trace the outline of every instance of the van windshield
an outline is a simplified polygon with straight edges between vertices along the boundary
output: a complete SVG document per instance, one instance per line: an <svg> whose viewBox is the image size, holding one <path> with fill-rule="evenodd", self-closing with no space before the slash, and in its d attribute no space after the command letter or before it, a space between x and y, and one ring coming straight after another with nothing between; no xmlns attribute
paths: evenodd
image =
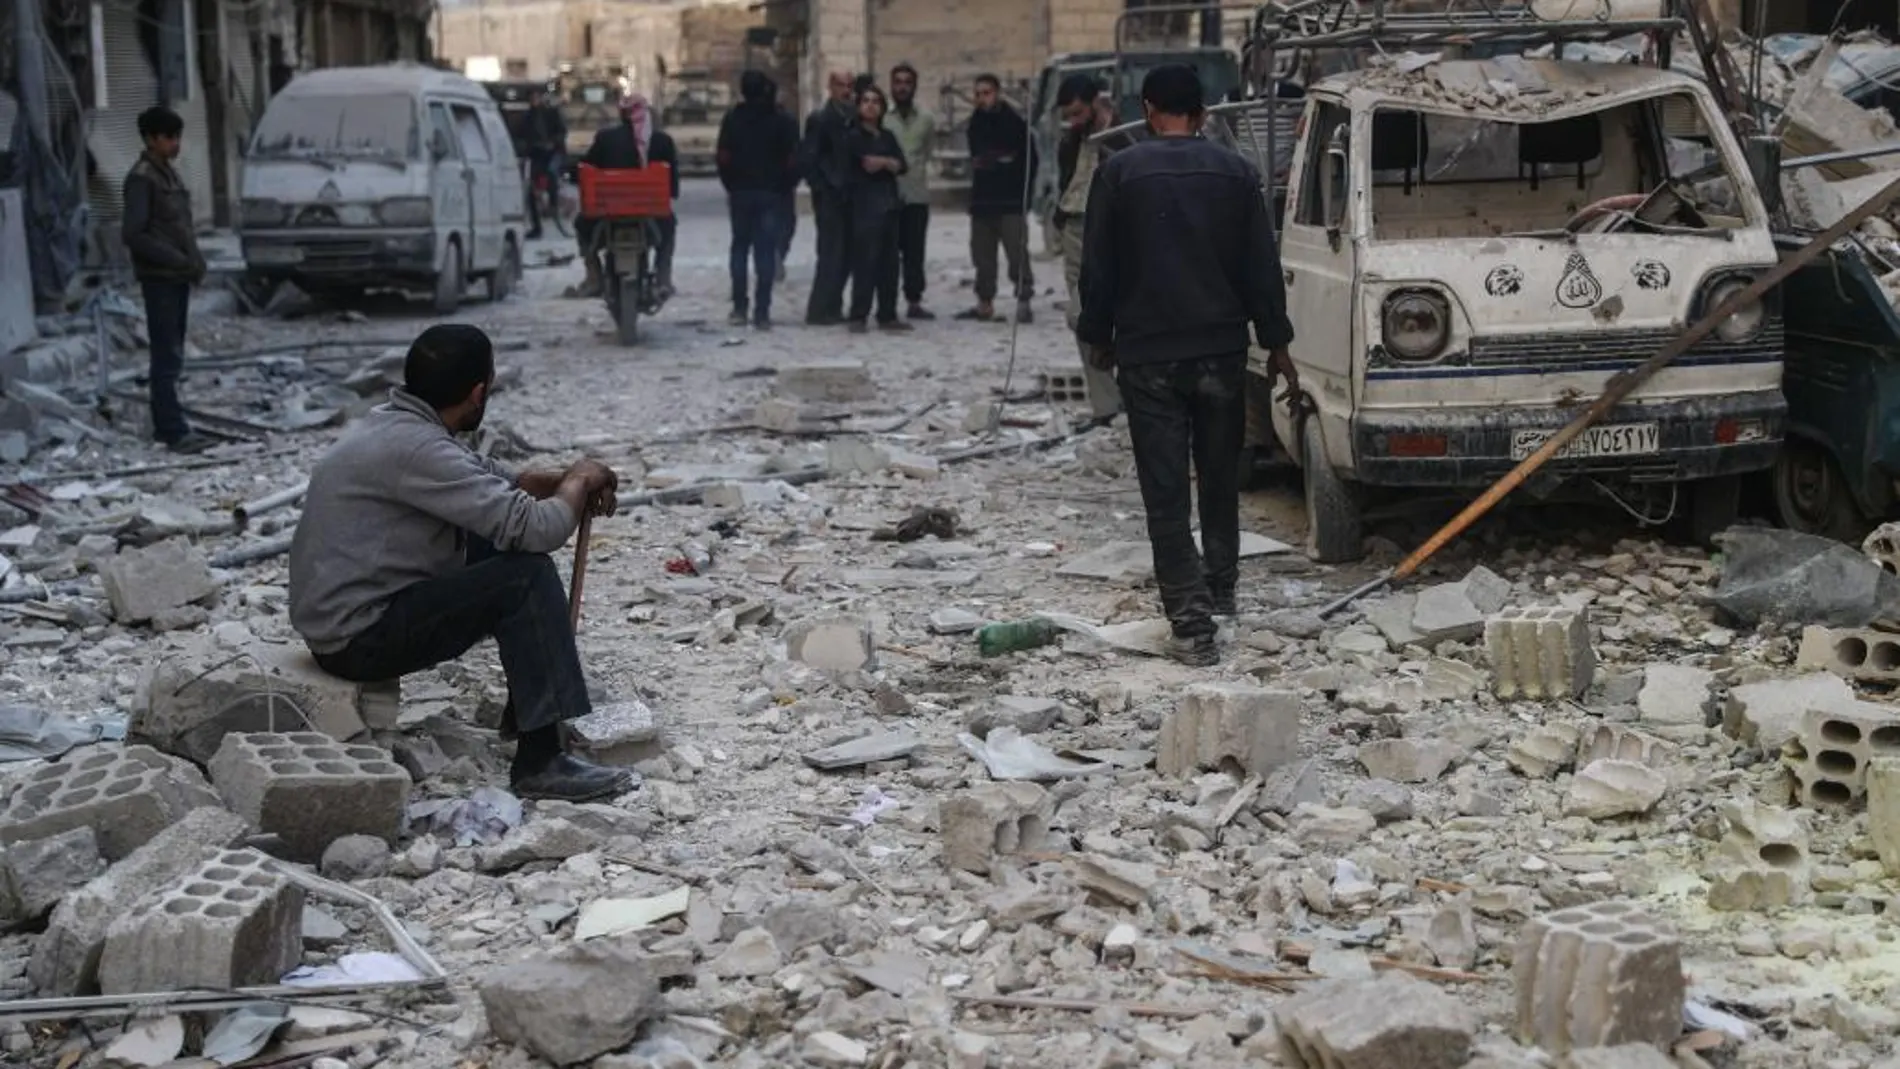
<svg viewBox="0 0 1900 1069"><path fill-rule="evenodd" d="M1503 115L1457 116L1382 106L1373 112L1370 142L1374 237L1386 240L1504 236L1544 236L1624 230L1718 234L1747 224L1746 210L1697 96L1679 91L1553 121L1522 121Z"/></svg>
<svg viewBox="0 0 1900 1069"><path fill-rule="evenodd" d="M415 158L419 154L414 105L409 97L397 95L351 95L334 97L308 96L281 98L266 111L253 140L251 154L259 158L319 158L403 160Z"/></svg>

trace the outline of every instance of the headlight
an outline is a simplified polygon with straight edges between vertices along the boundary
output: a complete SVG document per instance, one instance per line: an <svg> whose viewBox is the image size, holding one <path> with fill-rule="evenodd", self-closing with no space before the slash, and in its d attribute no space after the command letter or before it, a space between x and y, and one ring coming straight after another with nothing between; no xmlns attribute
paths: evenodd
<svg viewBox="0 0 1900 1069"><path fill-rule="evenodd" d="M282 226L288 214L285 205L279 201L267 199L245 198L240 203L240 223L241 227L260 228Z"/></svg>
<svg viewBox="0 0 1900 1069"><path fill-rule="evenodd" d="M431 224L433 215L431 200L426 197L400 197L382 201L378 207L377 213L383 224L390 226L419 226Z"/></svg>
<svg viewBox="0 0 1900 1069"><path fill-rule="evenodd" d="M1715 336L1723 342L1734 343L1745 341L1760 333L1767 317L1762 302L1757 298L1745 304L1732 314L1718 322L1714 329ZM1710 290L1708 310L1713 311L1750 285L1750 280L1738 278L1720 282Z"/></svg>
<svg viewBox="0 0 1900 1069"><path fill-rule="evenodd" d="M1421 361L1433 359L1441 353L1449 339L1449 303L1437 294L1421 291L1406 291L1394 294L1385 301L1383 316L1383 342L1388 352L1398 360Z"/></svg>

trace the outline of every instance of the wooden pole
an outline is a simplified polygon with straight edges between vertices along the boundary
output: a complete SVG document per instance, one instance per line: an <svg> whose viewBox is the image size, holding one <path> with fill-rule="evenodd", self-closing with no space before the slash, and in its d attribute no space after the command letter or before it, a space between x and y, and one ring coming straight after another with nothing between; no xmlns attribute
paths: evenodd
<svg viewBox="0 0 1900 1069"><path fill-rule="evenodd" d="M582 516L576 536L575 555L570 586L570 624L573 631L578 634L581 611L583 584L586 570L591 532L591 513Z"/></svg>

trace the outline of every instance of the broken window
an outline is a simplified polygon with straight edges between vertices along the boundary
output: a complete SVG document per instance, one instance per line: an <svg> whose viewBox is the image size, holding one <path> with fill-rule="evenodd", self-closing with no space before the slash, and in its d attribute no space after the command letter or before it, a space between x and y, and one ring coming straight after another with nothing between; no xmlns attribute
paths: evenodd
<svg viewBox="0 0 1900 1069"><path fill-rule="evenodd" d="M268 108L258 126L252 146L252 155L264 158L290 156L330 157L413 158L418 154L414 105L408 96L350 95L346 96L281 98Z"/></svg>

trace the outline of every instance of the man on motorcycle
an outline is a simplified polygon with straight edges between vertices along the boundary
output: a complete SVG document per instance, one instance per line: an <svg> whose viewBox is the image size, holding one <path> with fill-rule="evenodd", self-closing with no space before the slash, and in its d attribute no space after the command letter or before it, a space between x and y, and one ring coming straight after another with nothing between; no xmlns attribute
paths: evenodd
<svg viewBox="0 0 1900 1069"><path fill-rule="evenodd" d="M599 130L581 162L600 169L632 169L644 167L648 161L668 164L671 169L670 198L676 201L679 195L679 171L675 144L665 132L656 130L645 97L629 93L619 101L620 121ZM585 261L586 275L579 296L598 297L602 291L601 259L595 242L599 220L583 216L576 221L576 233ZM673 217L652 221L657 232L655 270L660 301L671 295L671 271L676 223Z"/></svg>

